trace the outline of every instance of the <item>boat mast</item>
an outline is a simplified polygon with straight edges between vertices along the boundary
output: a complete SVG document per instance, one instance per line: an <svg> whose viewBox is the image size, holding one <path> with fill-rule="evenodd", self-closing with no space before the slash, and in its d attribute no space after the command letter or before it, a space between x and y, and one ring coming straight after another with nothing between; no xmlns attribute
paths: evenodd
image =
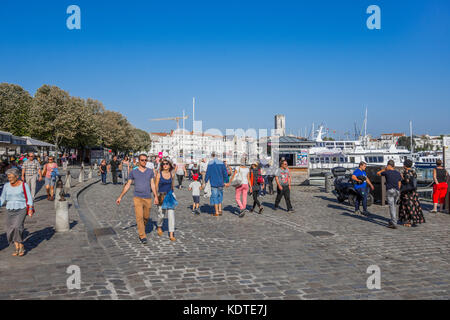
<svg viewBox="0 0 450 320"><path fill-rule="evenodd" d="M195 97L193 97L193 130L194 132L195 117Z"/></svg>

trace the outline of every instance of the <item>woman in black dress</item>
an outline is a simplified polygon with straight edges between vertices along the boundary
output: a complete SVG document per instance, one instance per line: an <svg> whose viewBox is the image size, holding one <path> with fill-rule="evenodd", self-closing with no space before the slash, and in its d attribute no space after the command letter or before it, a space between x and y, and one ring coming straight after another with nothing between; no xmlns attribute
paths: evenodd
<svg viewBox="0 0 450 320"><path fill-rule="evenodd" d="M407 159L404 163L404 169L402 173L402 185L400 199L399 217L400 221L404 226L409 227L413 226L414 227L418 224L424 223L426 222L424 218L421 206L419 200L417 192L417 184L414 182L417 181L417 175L414 170L411 169L412 165L412 161Z"/></svg>

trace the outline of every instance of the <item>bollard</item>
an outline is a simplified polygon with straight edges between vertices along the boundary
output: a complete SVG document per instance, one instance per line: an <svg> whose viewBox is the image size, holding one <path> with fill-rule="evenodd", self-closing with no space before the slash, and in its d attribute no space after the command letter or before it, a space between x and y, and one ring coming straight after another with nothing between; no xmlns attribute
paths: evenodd
<svg viewBox="0 0 450 320"><path fill-rule="evenodd" d="M68 213L69 205L67 200L66 202L64 191L62 187L62 182L60 178L57 185L60 187L60 192L56 193L55 209L56 213L55 222L55 230L58 232L65 232L69 231L70 227L69 222L69 217Z"/></svg>
<svg viewBox="0 0 450 320"><path fill-rule="evenodd" d="M88 173L88 179L92 179L93 175L92 166L91 166Z"/></svg>
<svg viewBox="0 0 450 320"><path fill-rule="evenodd" d="M329 193L332 191L332 174L330 173L325 173L325 190L328 194Z"/></svg>
<svg viewBox="0 0 450 320"><path fill-rule="evenodd" d="M84 171L82 167L80 170L80 172L78 182L82 183L84 180Z"/></svg>
<svg viewBox="0 0 450 320"><path fill-rule="evenodd" d="M98 168L97 163L94 163L94 171L97 171Z"/></svg>
<svg viewBox="0 0 450 320"><path fill-rule="evenodd" d="M63 170L66 171L67 171L67 167L68 165L66 160L64 163L63 161Z"/></svg>
<svg viewBox="0 0 450 320"><path fill-rule="evenodd" d="M69 219L68 210L69 208L68 203L69 202L64 199L63 201L59 200L55 201L56 205L56 213L55 228L56 232L66 232L70 230Z"/></svg>
<svg viewBox="0 0 450 320"><path fill-rule="evenodd" d="M57 180L56 185L54 191L54 196L55 200L54 205L56 210L56 200L60 195L62 191L63 193L63 184L61 176L58 176L58 182Z"/></svg>
<svg viewBox="0 0 450 320"><path fill-rule="evenodd" d="M386 178L385 176L381 176L381 206L385 206L386 204Z"/></svg>
<svg viewBox="0 0 450 320"><path fill-rule="evenodd" d="M67 171L67 173L64 187L66 190L70 190L71 186L71 176L70 171Z"/></svg>

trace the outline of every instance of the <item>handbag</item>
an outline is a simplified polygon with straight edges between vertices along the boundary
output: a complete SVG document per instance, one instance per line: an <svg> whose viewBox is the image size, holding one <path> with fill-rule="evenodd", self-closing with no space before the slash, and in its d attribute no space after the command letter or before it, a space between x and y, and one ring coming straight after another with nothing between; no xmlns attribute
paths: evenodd
<svg viewBox="0 0 450 320"><path fill-rule="evenodd" d="M240 171L240 167L237 175L236 173L235 179L232 180L231 185L232 186L236 188L241 186L242 184L242 179Z"/></svg>
<svg viewBox="0 0 450 320"><path fill-rule="evenodd" d="M410 180L409 178L409 183L407 185L403 185L402 183L401 192L402 193L404 193L412 191L416 191L417 189L417 178L415 176L411 176Z"/></svg>
<svg viewBox="0 0 450 320"><path fill-rule="evenodd" d="M26 206L27 215L31 216L30 217L35 213L35 210L33 206L29 206L28 204ZM27 202L28 203L28 199L25 187L25 183L23 181L22 185L25 198L26 204ZM28 213L28 212L31 207L32 211L32 215L29 215Z"/></svg>
<svg viewBox="0 0 450 320"><path fill-rule="evenodd" d="M164 198L162 205L162 209L175 209L175 208L178 204L178 202L175 197L172 190L167 193L167 194Z"/></svg>
<svg viewBox="0 0 450 320"><path fill-rule="evenodd" d="M264 179L261 174L261 169L259 169L258 173L259 175L257 179L257 183L259 184L263 184L264 183Z"/></svg>

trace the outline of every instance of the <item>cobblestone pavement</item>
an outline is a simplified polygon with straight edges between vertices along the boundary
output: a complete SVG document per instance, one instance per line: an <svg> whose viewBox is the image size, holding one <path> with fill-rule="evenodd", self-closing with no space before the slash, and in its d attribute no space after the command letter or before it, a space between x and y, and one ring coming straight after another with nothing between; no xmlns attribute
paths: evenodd
<svg viewBox="0 0 450 320"><path fill-rule="evenodd" d="M155 231L156 208L152 208L151 219L147 229L149 242L143 246L138 240L130 190L118 208L114 202L122 189L121 185L102 185L97 183L82 192L79 198L81 219L72 211L71 217L78 222L69 234L53 235L47 243L42 242L19 262L3 249L0 253L0 271L7 274L7 284L0 285L0 298L103 299L370 299L450 299L449 251L449 215L428 213L429 205L424 205L427 223L416 228L400 228L396 230L387 229L388 207L372 206L370 218L355 216L349 206L337 203L332 194L324 193L320 187L293 187L292 198L296 213L290 214L283 210L272 211L274 196L261 197L265 210L262 215L250 212L242 219L236 215L233 189L225 190L224 216L214 218L207 199L202 197L200 217L190 212L191 196L186 189L176 191L179 205L176 211L176 242L169 241L166 221L164 225L164 235L160 238ZM71 264L80 265L82 281L81 290L67 290L65 268ZM370 275L366 272L369 265L378 265L381 270L381 290L369 290L365 284ZM98 228L114 227L115 235L92 236ZM22 277L14 282L16 269ZM330 234L318 235L313 231L324 231Z"/></svg>

